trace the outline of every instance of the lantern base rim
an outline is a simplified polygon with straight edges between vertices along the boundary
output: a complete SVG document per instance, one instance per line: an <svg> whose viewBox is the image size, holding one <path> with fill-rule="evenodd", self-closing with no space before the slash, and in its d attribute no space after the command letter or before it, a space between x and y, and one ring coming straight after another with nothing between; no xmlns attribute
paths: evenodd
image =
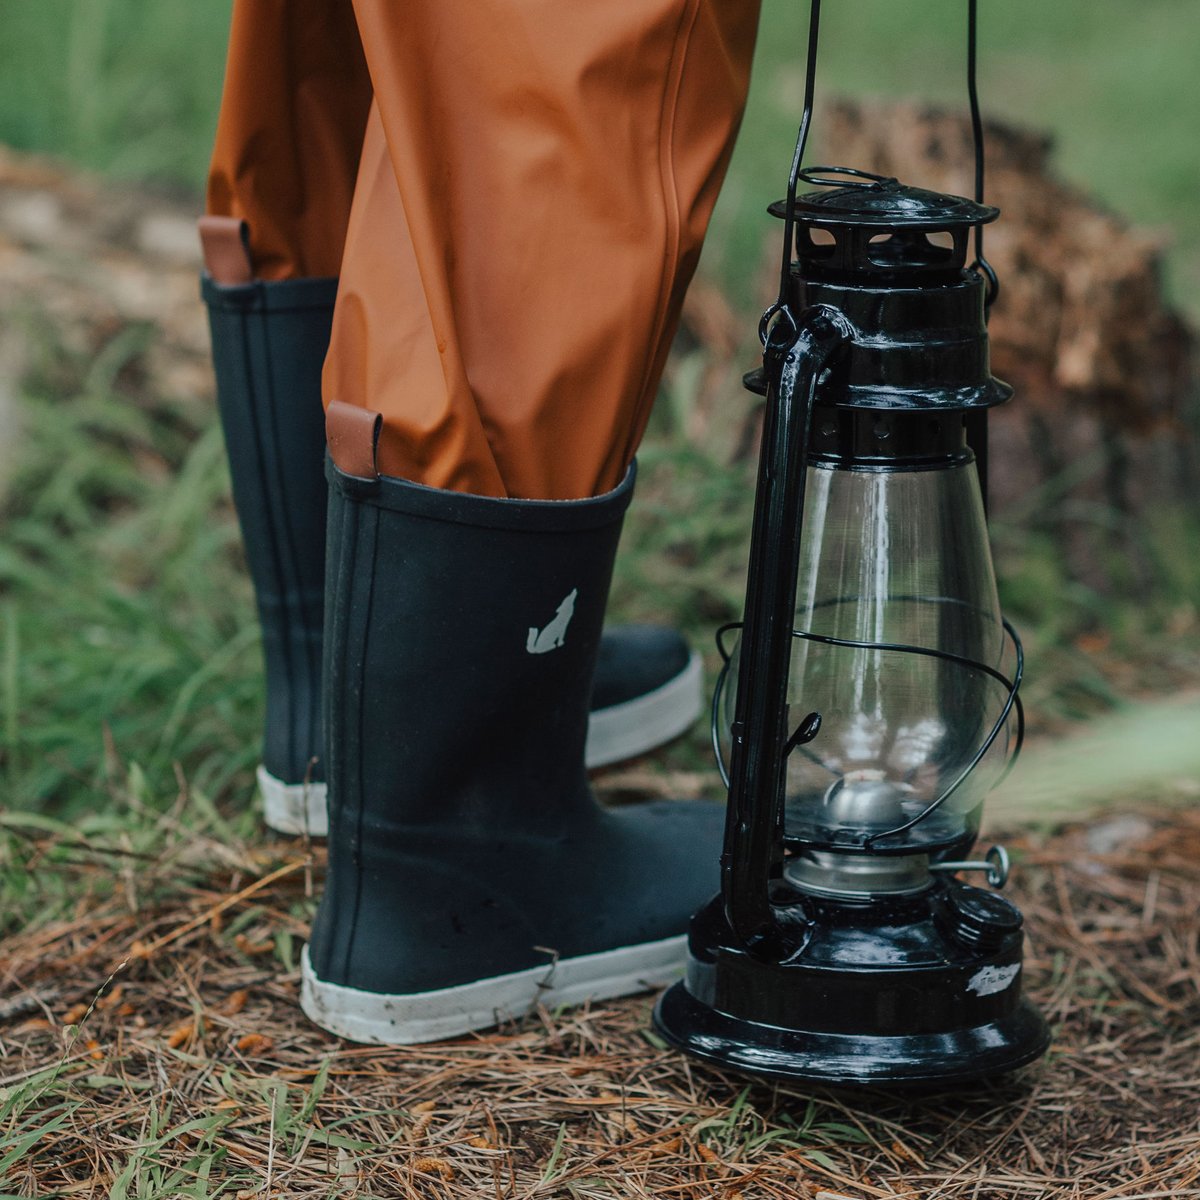
<svg viewBox="0 0 1200 1200"><path fill-rule="evenodd" d="M905 1086L966 1082L1004 1073L1032 1063L1046 1051L1051 1041L1048 1025L1033 1004L1024 997L1010 1014L976 1027L905 1036L854 1035L781 1028L722 1013L694 997L682 981L663 993L654 1010L654 1027L675 1049L734 1072L779 1080L799 1080L835 1086Z"/></svg>

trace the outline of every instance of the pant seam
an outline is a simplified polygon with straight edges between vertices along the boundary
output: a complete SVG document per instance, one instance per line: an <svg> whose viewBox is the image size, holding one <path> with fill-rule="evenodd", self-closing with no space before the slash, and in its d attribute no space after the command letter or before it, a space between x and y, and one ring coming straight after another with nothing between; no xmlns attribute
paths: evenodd
<svg viewBox="0 0 1200 1200"><path fill-rule="evenodd" d="M655 323L640 384L632 428L640 430L642 413L648 403L647 392L666 322L667 303L679 261L682 225L674 160L674 133L684 72L701 0L687 0L677 27L663 95L658 138L659 173L667 238L655 304ZM632 458L633 447L626 443L622 467Z"/></svg>

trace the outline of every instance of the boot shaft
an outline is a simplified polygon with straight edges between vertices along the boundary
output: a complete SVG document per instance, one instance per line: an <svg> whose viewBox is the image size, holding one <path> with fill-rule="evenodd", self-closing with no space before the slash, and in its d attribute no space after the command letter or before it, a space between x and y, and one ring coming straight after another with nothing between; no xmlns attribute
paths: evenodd
<svg viewBox="0 0 1200 1200"><path fill-rule="evenodd" d="M632 472L622 487L600 498L574 502L499 500L431 489L394 479L351 477L329 462L329 585L325 658L329 771L338 789L331 812L331 858L358 842L362 825L390 837L418 828L486 838L512 828L553 833L562 816L563 796L587 794L583 762L591 685L621 522L632 491Z"/></svg>
<svg viewBox="0 0 1200 1200"><path fill-rule="evenodd" d="M323 470L325 438L320 389L321 366L328 343L337 280L311 279L223 286L205 275L201 291L208 307L219 410L229 459L232 488L262 627L267 697L263 762L268 773L291 784L322 776L312 760L321 754L320 669L323 617L326 498Z"/></svg>

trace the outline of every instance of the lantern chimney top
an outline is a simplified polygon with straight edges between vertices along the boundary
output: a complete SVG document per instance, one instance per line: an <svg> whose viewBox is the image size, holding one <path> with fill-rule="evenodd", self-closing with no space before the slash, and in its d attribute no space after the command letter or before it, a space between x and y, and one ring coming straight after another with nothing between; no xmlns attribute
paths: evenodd
<svg viewBox="0 0 1200 1200"><path fill-rule="evenodd" d="M962 197L908 186L895 179L851 168L813 167L800 172L799 179L820 189L797 196L794 205L796 269L809 278L875 279L889 284L928 283L953 280L966 266L969 230L995 220L1000 210ZM787 217L786 200L769 206L772 216Z"/></svg>

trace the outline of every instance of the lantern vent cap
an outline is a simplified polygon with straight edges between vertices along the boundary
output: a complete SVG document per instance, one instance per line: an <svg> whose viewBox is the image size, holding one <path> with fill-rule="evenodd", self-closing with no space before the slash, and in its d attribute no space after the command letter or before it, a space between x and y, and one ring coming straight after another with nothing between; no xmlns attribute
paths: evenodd
<svg viewBox="0 0 1200 1200"><path fill-rule="evenodd" d="M943 286L960 280L966 267L970 231L997 218L1000 210L965 198L903 185L897 179L843 167L814 167L800 173L799 179L823 189L795 197L789 210L787 201L776 202L769 211L793 228L795 260L790 269L803 277L891 288Z"/></svg>
<svg viewBox="0 0 1200 1200"><path fill-rule="evenodd" d="M962 197L901 184L896 178L877 175L851 168L817 166L802 171L799 178L822 189L796 196L792 213L797 221L818 227L868 226L892 229L950 230L987 224L999 217L999 209ZM787 201L781 200L771 205L768 212L781 219L787 215Z"/></svg>

